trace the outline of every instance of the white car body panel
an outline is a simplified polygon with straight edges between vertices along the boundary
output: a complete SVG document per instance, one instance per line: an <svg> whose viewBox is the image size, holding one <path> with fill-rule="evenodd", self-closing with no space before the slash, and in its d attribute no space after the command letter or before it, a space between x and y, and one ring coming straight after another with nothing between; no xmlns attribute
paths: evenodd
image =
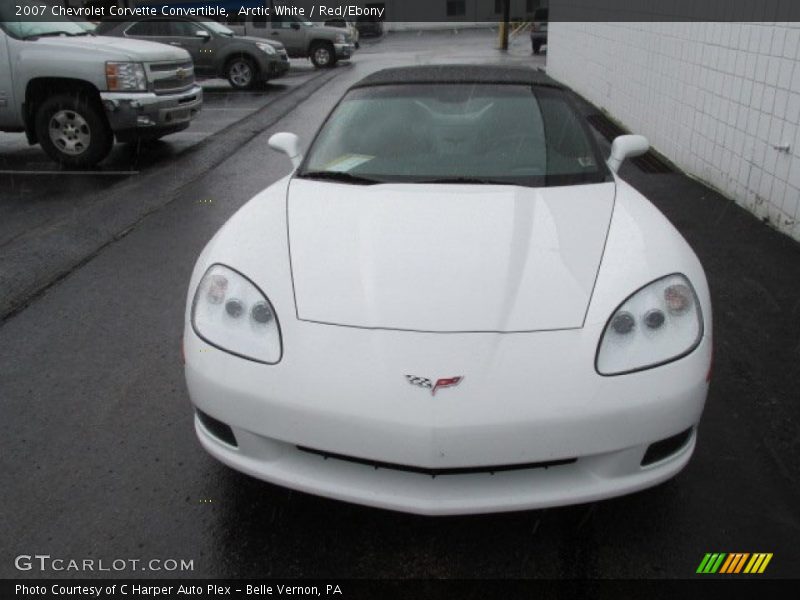
<svg viewBox="0 0 800 600"><path fill-rule="evenodd" d="M613 208L615 187L613 183L533 189L516 186L445 184L396 184L357 186L293 178L288 193L288 231L298 318L314 322L361 327L440 332L490 331L509 332L568 329L582 327L599 266Z"/></svg>
<svg viewBox="0 0 800 600"><path fill-rule="evenodd" d="M504 295L475 276L501 277L484 265L466 267L472 280L457 289L473 296L467 303L443 290L426 296L436 314L448 320L444 329L423 313L406 322L385 297L357 288L372 285L367 276L376 273L374 264L337 265L334 269L350 270L351 281L339 284L305 262L315 258L313 248L297 254L297 240L316 231L328 245L339 241L357 216L345 209L338 219L320 201L342 200L334 183L310 196L305 182L300 190L310 210L295 212L294 198L286 199L291 178L284 178L251 200L211 240L197 261L189 288L184 341L187 386L194 406L233 428L238 448L219 441L197 420L197 432L202 445L220 461L256 477L300 490L369 505L424 514L450 514L515 510L590 501L643 489L677 474L690 458L707 391L711 349L711 305L705 275L693 251L661 213L629 185L618 179L597 205L614 208L593 290L585 291L590 261L578 266L575 287L583 305L570 298L564 311L530 291L517 295L570 324L565 331L501 332L529 328L546 328L546 323L512 310L502 311ZM595 355L602 332L611 314L630 294L650 282L676 271L685 274L695 288L704 318L704 335L695 351L666 365L622 376L603 377L595 370ZM204 272L214 263L229 265L245 274L267 294L280 320L285 354L276 366L244 360L207 344L192 330L190 310L194 292ZM431 476L325 458L299 450L297 445L344 456L422 468L489 467L575 458L570 465L502 472ZM510 252L513 236L503 220L513 213L514 192L509 191L494 231L507 247L485 256L533 265L533 279L554 276L574 271L558 261L542 263L536 251ZM649 444L692 428L690 440L680 451L661 462L644 467L639 464ZM430 331L390 331L307 322L302 317L323 316L331 302L334 320L348 324L386 324ZM407 374L433 378L463 376L459 385L436 393L408 384ZM403 271L387 255L396 240L389 223L377 223L390 242L375 260L396 274ZM605 218L602 208L577 215L549 207L553 224L570 219ZM413 298L414 290L398 285L395 290L420 313L426 308ZM488 331L456 333L473 314ZM307 270L299 275L297 319L291 270ZM423 207L422 229L442 215ZM319 219L322 226L286 223L288 218ZM360 242L372 251L378 240L370 234ZM460 227L470 223L470 216L455 209ZM334 290L343 297L315 298L323 290ZM454 303L452 319L441 311L445 301ZM446 239L466 253L471 250L449 234ZM366 310L362 316L348 310L348 300ZM535 201L549 205L548 190Z"/></svg>

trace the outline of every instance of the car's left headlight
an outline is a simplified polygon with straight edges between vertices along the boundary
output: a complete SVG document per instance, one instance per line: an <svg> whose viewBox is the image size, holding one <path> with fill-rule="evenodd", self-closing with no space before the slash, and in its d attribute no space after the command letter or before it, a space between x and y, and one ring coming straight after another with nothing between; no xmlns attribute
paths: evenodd
<svg viewBox="0 0 800 600"><path fill-rule="evenodd" d="M596 370L602 375L617 375L647 369L664 364L685 356L697 347L703 335L703 321L701 308L696 294L689 280L681 274L673 274L650 283L633 294L619 306L608 321L599 345L596 360Z"/></svg>
<svg viewBox="0 0 800 600"><path fill-rule="evenodd" d="M198 285L192 305L191 320L193 328L199 337L222 350L241 357L268 364L274 364L280 361L282 353L281 334L275 311L266 296L254 283L241 274L226 266L215 264L208 269Z"/></svg>
<svg viewBox="0 0 800 600"><path fill-rule="evenodd" d="M338 33L337 35L336 33L336 43L341 44L343 44L347 42L346 35L342 33Z"/></svg>
<svg viewBox="0 0 800 600"><path fill-rule="evenodd" d="M260 50L269 55L276 55L277 53L274 47L270 44L258 42L256 45Z"/></svg>

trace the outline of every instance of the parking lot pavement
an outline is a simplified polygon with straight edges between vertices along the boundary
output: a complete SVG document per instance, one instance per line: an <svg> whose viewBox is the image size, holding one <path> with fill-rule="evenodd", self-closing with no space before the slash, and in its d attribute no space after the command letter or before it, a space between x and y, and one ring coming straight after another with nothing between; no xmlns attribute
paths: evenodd
<svg viewBox="0 0 800 600"><path fill-rule="evenodd" d="M529 60L480 49L478 33L453 50L453 39L443 36L418 45L387 36L389 52L364 53L282 117L250 137L234 130L219 138L227 155L174 190L172 200L138 220L129 234L109 244L0 326L0 396L4 403L0 427L0 461L5 483L0 504L0 577L19 577L12 559L19 554L45 553L63 558L181 558L194 560L195 571L171 575L202 577L518 577L522 578L643 577L692 577L705 552L774 552L766 577L796 577L800 556L800 515L796 461L800 341L800 247L703 186L679 174L647 175L626 163L623 174L666 213L696 249L708 272L715 306L717 365L694 459L678 477L654 489L618 499L566 508L469 517L427 518L365 508L288 491L233 472L206 455L195 440L179 355L187 283L196 257L208 239L254 193L290 172L289 162L266 147L271 133L287 129L307 140L349 84L381 66L445 60L490 61ZM165 186L162 175L142 174L152 185L136 189L118 184L106 188L109 195L140 203ZM123 573L119 575L158 576L164 573Z"/></svg>

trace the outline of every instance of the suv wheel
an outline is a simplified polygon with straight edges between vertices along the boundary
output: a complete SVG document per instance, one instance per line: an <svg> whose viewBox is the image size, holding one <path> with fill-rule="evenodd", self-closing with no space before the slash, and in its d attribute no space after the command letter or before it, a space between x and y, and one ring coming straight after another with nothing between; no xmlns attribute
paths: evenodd
<svg viewBox="0 0 800 600"><path fill-rule="evenodd" d="M310 49L310 58L315 67L320 68L329 68L334 66L336 60L333 45L328 42L315 42Z"/></svg>
<svg viewBox="0 0 800 600"><path fill-rule="evenodd" d="M108 155L113 144L113 136L100 106L84 93L74 93L57 95L43 102L35 114L35 129L37 140L47 154L54 160L66 166L81 168L94 166Z"/></svg>
<svg viewBox="0 0 800 600"><path fill-rule="evenodd" d="M242 90L253 89L258 84L257 70L252 60L246 57L239 57L230 61L226 68L226 76L231 85L236 89Z"/></svg>

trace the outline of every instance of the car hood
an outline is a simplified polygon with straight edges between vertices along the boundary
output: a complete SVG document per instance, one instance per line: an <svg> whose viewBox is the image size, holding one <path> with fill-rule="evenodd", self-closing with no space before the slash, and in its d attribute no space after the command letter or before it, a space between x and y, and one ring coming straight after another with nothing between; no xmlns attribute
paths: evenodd
<svg viewBox="0 0 800 600"><path fill-rule="evenodd" d="M543 188L505 186L390 184L363 186L295 179L289 184L287 200L289 246L297 315L302 320L346 326L437 332L514 332L582 328L602 256L614 204L615 183Z"/></svg>
<svg viewBox="0 0 800 600"><path fill-rule="evenodd" d="M108 36L92 36L70 37L46 37L38 38L35 42L37 49L41 47L49 52L65 52L84 51L94 53L101 60L124 60L148 62L185 60L190 57L186 50L160 43Z"/></svg>

